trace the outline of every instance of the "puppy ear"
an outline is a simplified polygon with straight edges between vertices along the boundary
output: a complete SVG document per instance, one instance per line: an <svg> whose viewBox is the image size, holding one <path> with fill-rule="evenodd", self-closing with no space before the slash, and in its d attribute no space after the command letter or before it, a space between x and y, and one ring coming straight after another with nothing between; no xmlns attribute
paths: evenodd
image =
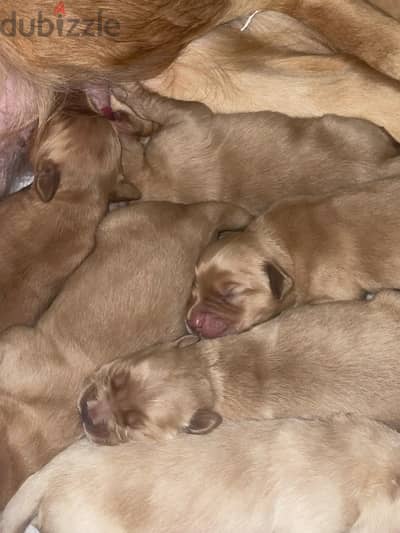
<svg viewBox="0 0 400 533"><path fill-rule="evenodd" d="M185 348L193 345L198 343L200 340L199 336L189 334L181 337L176 341L175 346L179 348Z"/></svg>
<svg viewBox="0 0 400 533"><path fill-rule="evenodd" d="M34 179L34 188L36 192L40 199L44 202L49 202L54 196L59 186L60 180L60 172L57 165L51 160L45 160L39 164L39 167Z"/></svg>
<svg viewBox="0 0 400 533"><path fill-rule="evenodd" d="M202 408L196 411L190 420L189 425L184 428L184 432L191 434L200 435L209 433L221 424L222 418L220 414L212 410Z"/></svg>
<svg viewBox="0 0 400 533"><path fill-rule="evenodd" d="M139 200L141 197L141 193L134 184L126 180L121 176L110 196L110 201L115 202L127 201L134 200Z"/></svg>
<svg viewBox="0 0 400 533"><path fill-rule="evenodd" d="M274 297L279 300L282 300L293 287L293 280L282 268L275 264L270 262L266 262L263 267L264 271L266 274L269 280L271 291Z"/></svg>

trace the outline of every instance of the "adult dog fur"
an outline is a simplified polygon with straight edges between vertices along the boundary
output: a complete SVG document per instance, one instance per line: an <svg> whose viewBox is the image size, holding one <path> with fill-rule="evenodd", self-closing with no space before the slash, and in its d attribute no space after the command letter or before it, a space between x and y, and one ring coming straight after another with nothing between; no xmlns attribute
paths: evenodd
<svg viewBox="0 0 400 533"><path fill-rule="evenodd" d="M319 116L330 114L367 119L387 129L396 139L400 141L400 84L376 71L353 56L340 53L332 47L323 35L313 31L306 25L284 14L270 11L258 13L243 32L246 18L238 19L215 29L204 36L191 42L171 65L158 76L145 82L147 87L165 96L181 100L202 102L211 108L213 112L224 113L260 111L266 110L285 113L291 116Z"/></svg>
<svg viewBox="0 0 400 533"><path fill-rule="evenodd" d="M241 228L249 222L250 216L241 209L224 204L200 204L192 206L148 203L112 212L105 219L98 229L96 249L68 280L64 288L34 328L20 327L11 328L1 336L0 347L0 509L4 506L23 480L46 463L58 452L76 439L82 432L76 407L76 400L83 381L98 365L138 348L146 347L156 340L163 341L175 338L184 332L184 307L190 292L194 266L202 249L214 238L218 230Z"/></svg>
<svg viewBox="0 0 400 533"><path fill-rule="evenodd" d="M398 485L400 457L400 435L383 425L358 417L336 416L326 421L293 419L226 424L211 434L201 437L182 435L163 443L138 441L119 447L98 447L84 440L77 443L56 458L40 472L28 479L6 508L1 525L1 533L23 533L24 527L31 521L44 532L59 533L130 533L134 531L166 533L207 533L240 531L244 533L272 532L291 533L335 533L342 531L353 533L396 533L400 526L400 506Z"/></svg>
<svg viewBox="0 0 400 533"><path fill-rule="evenodd" d="M18 18L16 31L11 35L3 28L0 43L3 62L22 68L34 78L58 84L72 81L132 79L145 79L160 72L173 60L185 44L222 22L262 9L279 11L294 17L323 34L335 48L358 57L378 70L396 79L400 78L399 24L363 0L336 0L334 5L322 0L234 0L203 1L189 0L183 4L175 0L161 3L155 0L146 3L130 0L125 3L123 11L118 2L109 1L102 5L101 15L104 25L100 29L98 4L92 0L70 2L66 8L63 30L59 28L61 14L54 11L54 3L49 0L26 2L11 0L4 0L1 5L0 20L4 21L12 17L13 10ZM36 21L36 27L30 36L24 35L20 30L20 20L25 20L25 33L30 20ZM48 30L45 38L39 32L39 22L40 12L53 26L55 31L49 31L49 24L42 23L42 32ZM75 34L67 35L68 20L75 20ZM86 29L88 20L96 21L86 39L82 34ZM113 21L112 32L105 27L106 21Z"/></svg>
<svg viewBox="0 0 400 533"><path fill-rule="evenodd" d="M186 44L219 24L261 9L270 9L295 17L323 35L332 47L357 57L379 71L395 79L400 80L400 64L399 25L397 21L389 17L363 0L336 0L334 5L324 0L220 0L189 0L183 3L173 0L167 2L126 0L123 11L119 2L112 0L103 3L101 7L93 0L72 0L64 9L65 13L57 12L53 0L35 0L30 2L5 0L0 4L0 77L2 89L0 97L0 147L3 155L0 167L0 195L10 188L9 171L15 171L14 165L22 138L28 135L26 130L19 130L22 124L28 127L39 117L46 116L55 90L73 87L86 88L99 86L106 93L110 84L156 76L172 62ZM10 140L10 133L17 130L16 139ZM112 32L104 30L110 21ZM68 32L73 25L74 36Z"/></svg>

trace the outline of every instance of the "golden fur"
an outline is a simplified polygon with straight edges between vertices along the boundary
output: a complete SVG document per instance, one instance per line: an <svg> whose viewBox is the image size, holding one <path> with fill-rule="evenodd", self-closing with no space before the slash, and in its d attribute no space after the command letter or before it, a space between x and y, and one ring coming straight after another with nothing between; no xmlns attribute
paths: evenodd
<svg viewBox="0 0 400 533"><path fill-rule="evenodd" d="M14 324L33 324L42 312L46 309L60 289L64 281L79 265L95 246L95 234L98 224L105 215L110 200L137 199L141 196L133 186L124 182L121 172L121 149L117 134L108 120L86 110L80 113L71 108L65 107L55 113L37 135L31 153L31 161L36 175L32 186L0 201L0 222L2 229L0 237L0 292L1 296L0 319L0 332Z"/></svg>
<svg viewBox="0 0 400 533"><path fill-rule="evenodd" d="M367 293L386 288L400 288L400 255L398 251L398 206L400 199L400 180L396 178L383 180L361 186L350 191L319 197L296 197L276 203L263 215L258 218L241 234L229 237L210 246L200 259L196 268L196 278L188 313L188 321L191 329L206 337L243 331L275 315L287 307L332 300L346 300L362 298Z"/></svg>
<svg viewBox="0 0 400 533"><path fill-rule="evenodd" d="M210 432L224 420L263 419L290 417L326 417L336 413L350 413L359 414L383 421L399 430L400 375L398 368L400 293L388 291L379 294L370 302L338 302L316 306L312 305L283 313L278 317L238 336L231 336L197 342L196 337L185 337L173 343L158 345L123 357L102 366L91 376L81 394L79 405L86 434L97 443L116 444L145 436L157 439L169 438L182 431L200 435Z"/></svg>
<svg viewBox="0 0 400 533"><path fill-rule="evenodd" d="M117 92L118 98L123 98L123 102L113 98L114 110L121 109L131 117L133 134L121 134L123 170L128 179L136 184L144 200L163 200L188 203L211 200L226 201L240 205L255 214L261 214L276 200L298 194L324 194L345 187L390 176L400 175L400 145L386 132L370 122L330 115L320 118L291 118L280 113L269 112L226 114L213 114L204 104L171 100L149 92L137 85L129 85L127 98L122 91ZM144 147L135 134L152 135Z"/></svg>
<svg viewBox="0 0 400 533"><path fill-rule="evenodd" d="M217 28L202 37L191 42L168 68L156 77L145 82L147 87L165 96L183 100L200 101L219 113L245 112L266 110L282 112L292 116L318 116L330 114L368 119L385 128L400 141L400 84L368 66L351 55L341 54L332 47L324 36L311 30L308 26L284 14L270 11L257 13L246 30L241 32L247 18L242 18Z"/></svg>
<svg viewBox="0 0 400 533"><path fill-rule="evenodd" d="M400 526L399 477L400 451L399 435L383 425L360 417L336 416L326 421L293 419L262 422L249 421L236 424L226 424L211 434L201 437L180 435L175 439L161 443L135 441L120 447L99 447L82 440L61 454L41 471L28 479L6 508L1 525L1 533L23 533L24 527L31 521L44 532L63 533L71 530L75 533L171 533L231 533L236 530L245 533L339 533L397 533Z"/></svg>
<svg viewBox="0 0 400 533"><path fill-rule="evenodd" d="M127 0L122 11L119 2L109 1L101 5L104 18L118 21L120 26L118 36L75 37L61 36L56 31L46 38L38 36L36 31L31 37L24 37L18 31L15 37L1 36L0 45L2 60L47 83L57 84L74 81L93 80L144 79L157 74L173 60L184 45L218 24L258 9L269 9L291 15L323 34L334 47L358 57L380 71L396 79L400 78L398 23L362 0L336 0L335 5L322 0L225 0L202 1L189 0L184 3L171 0L167 3L153 0L144 4L135 0ZM28 3L18 0L5 0L1 3L0 19L5 20L15 9L19 19L37 18L40 11L55 24L57 17L54 13L54 3L50 0L35 0ZM66 5L67 17L79 19L81 30L85 19L97 19L99 5L92 0L74 1ZM379 47L370 46L371 41L380 43Z"/></svg>
<svg viewBox="0 0 400 533"><path fill-rule="evenodd" d="M16 327L9 329L0 338L0 510L23 480L81 434L76 400L83 381L98 365L138 348L143 348L156 341L170 340L184 333L185 304L189 295L194 266L199 254L220 230L242 228L251 218L242 209L223 204L211 203L186 206L167 204L145 203L115 211L106 217L98 229L96 249L67 281L61 292L34 328Z"/></svg>

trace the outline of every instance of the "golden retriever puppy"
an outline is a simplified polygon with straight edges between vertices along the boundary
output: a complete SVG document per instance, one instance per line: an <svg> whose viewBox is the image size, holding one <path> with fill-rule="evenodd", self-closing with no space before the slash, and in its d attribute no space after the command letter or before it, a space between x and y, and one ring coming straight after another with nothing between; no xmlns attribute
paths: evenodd
<svg viewBox="0 0 400 533"><path fill-rule="evenodd" d="M367 121L329 115L321 118L295 119L279 113L265 112L241 114L213 114L204 104L171 100L145 90L139 84L132 84L124 103L113 97L114 111L130 114L132 133L152 136L147 144L143 145L132 135L121 133L124 174L136 184L144 200L164 200L188 203L198 201L215 200L231 202L244 207L254 214L262 214L270 204L286 195L329 193L341 187L400 174L400 146L386 131ZM119 90L117 96L124 99L123 92Z"/></svg>
<svg viewBox="0 0 400 533"><path fill-rule="evenodd" d="M32 521L42 532L61 533L131 533L136 530L145 533L231 533L236 530L245 533L322 533L383 533L398 533L400 526L399 478L400 474L400 436L385 425L360 417L342 415L323 420L285 419L259 422L253 421L225 425L213 433L202 438L183 435L164 443L137 441L118 447L97 447L83 439L63 452L42 470L28 479L7 506L0 524L2 533L23 533L25 526Z"/></svg>
<svg viewBox="0 0 400 533"><path fill-rule="evenodd" d="M106 217L98 229L95 250L67 281L61 292L34 328L22 327L11 328L0 337L0 510L23 480L46 463L57 453L75 440L83 432L75 402L84 379L100 365L116 357L158 342L172 340L184 333L185 305L189 296L194 267L200 253L219 231L242 228L250 221L250 215L241 209L225 204L210 203L187 206L157 203L145 203L115 211Z"/></svg>
<svg viewBox="0 0 400 533"><path fill-rule="evenodd" d="M292 310L243 334L198 342L196 337L188 337L123 357L102 366L90 378L80 394L79 407L86 434L97 443L117 444L143 435L157 439L169 438L182 431L198 435L209 432L219 425L224 418L233 421L247 418L264 419L287 417L325 417L338 412L360 414L383 421L396 428L400 428L400 374L398 364L400 293L387 291L377 295L374 301L338 302Z"/></svg>
<svg viewBox="0 0 400 533"><path fill-rule="evenodd" d="M259 111L267 110L286 113L291 116L319 116L330 114L368 119L383 127L400 141L400 84L373 69L353 56L338 53L321 34L313 31L306 25L281 13L269 11L257 13L248 24L248 18L242 18L220 26L202 37L191 42L171 65L155 78L145 81L145 86L165 96L181 100L199 101L209 106L213 112L224 113Z"/></svg>
<svg viewBox="0 0 400 533"><path fill-rule="evenodd" d="M279 202L248 226L246 231L236 236L230 236L209 247L199 260L187 317L189 328L205 338L240 332L268 319L289 307L332 300L360 299L369 293L386 288L400 288L400 256L397 245L399 224L398 207L400 199L400 179L396 178L368 184L348 192L318 197L298 197Z"/></svg>
<svg viewBox="0 0 400 533"><path fill-rule="evenodd" d="M1 296L0 317L0 332L13 324L31 325L48 306L65 280L79 265L95 246L95 233L98 225L106 213L110 200L138 199L140 195L132 184L124 181L121 171L121 148L117 134L111 122L87 109L81 111L66 107L55 114L38 134L31 153L35 176L33 186L10 196L0 202L0 222L2 229L0 236L0 292Z"/></svg>

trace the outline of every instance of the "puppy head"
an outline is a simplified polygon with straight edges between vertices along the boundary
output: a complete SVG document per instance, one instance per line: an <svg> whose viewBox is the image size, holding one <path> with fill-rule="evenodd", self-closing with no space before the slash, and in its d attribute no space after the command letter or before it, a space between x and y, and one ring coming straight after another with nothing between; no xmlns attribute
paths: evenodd
<svg viewBox="0 0 400 533"><path fill-rule="evenodd" d="M98 443L107 444L115 444L143 436L159 439L173 436L180 431L196 434L205 434L221 423L221 416L213 410L213 396L207 372L202 368L198 356L189 345L199 340L194 337L185 337L177 342L155 347L126 358L117 360L100 368L89 381L82 393L78 405L85 432L90 439Z"/></svg>
<svg viewBox="0 0 400 533"><path fill-rule="evenodd" d="M273 253L273 247L266 253L250 230L240 234L231 235L209 246L199 261L195 271L195 278L188 307L187 320L188 329L202 337L211 338L242 332L276 315L289 305L293 297L293 280Z"/></svg>
<svg viewBox="0 0 400 533"><path fill-rule="evenodd" d="M111 122L88 108L64 107L52 115L36 134L31 151L30 157L35 171L35 190L42 201L50 201L59 190L70 193L81 193L97 190L101 195L105 195L111 201L118 201L136 199L140 198L140 194L133 184L126 181L121 172L121 148L118 136Z"/></svg>

